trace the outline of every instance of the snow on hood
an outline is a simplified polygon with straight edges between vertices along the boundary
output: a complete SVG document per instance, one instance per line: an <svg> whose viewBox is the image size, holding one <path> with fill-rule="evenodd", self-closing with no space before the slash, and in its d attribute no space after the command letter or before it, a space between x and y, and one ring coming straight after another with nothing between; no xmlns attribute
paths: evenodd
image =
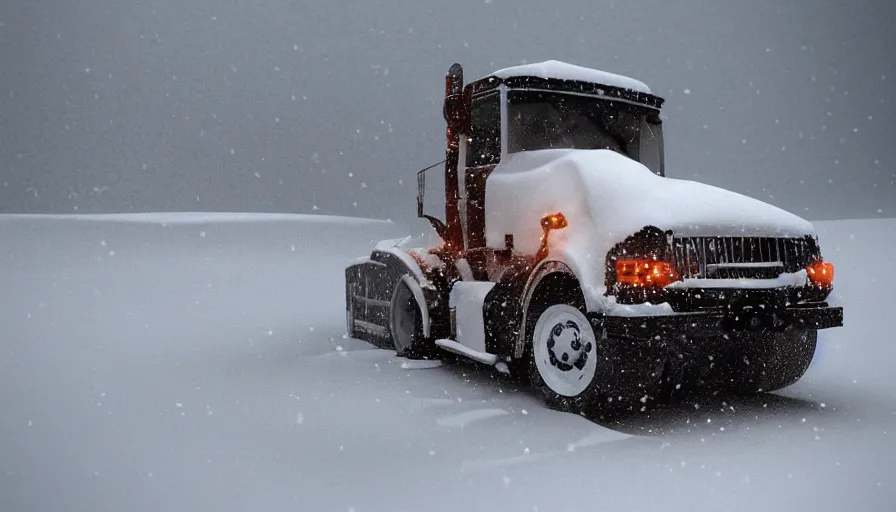
<svg viewBox="0 0 896 512"><path fill-rule="evenodd" d="M564 263L579 279L589 311L606 311L618 314L618 306L609 303L605 295L605 257L612 247L646 226L653 226L683 236L752 236L785 237L814 236L813 226L805 220L764 202L726 190L700 183L657 176L644 166L623 155L607 150L554 149L516 153L505 158L488 177L486 189L486 245L495 248L504 248L506 235L512 235L515 250L524 254L534 254L541 242L540 219L546 214L562 212L568 220L568 226L551 234L547 259Z"/></svg>
<svg viewBox="0 0 896 512"><path fill-rule="evenodd" d="M578 66L554 60L544 62L521 65L498 70L490 75L500 78L506 78L520 76L531 76L549 79L572 80L601 84L650 94L651 92L648 86L642 82L632 78L599 70Z"/></svg>
<svg viewBox="0 0 896 512"><path fill-rule="evenodd" d="M788 237L816 235L812 224L802 218L762 201L724 189L697 182L657 176L641 164L621 154L607 150L588 150L561 149L518 153L510 155L496 169L493 175L501 182L501 177L532 170L537 173L575 175L557 182L571 182L581 184L587 207L596 225L627 236L648 225L672 231L677 235L690 236L755 236Z"/></svg>

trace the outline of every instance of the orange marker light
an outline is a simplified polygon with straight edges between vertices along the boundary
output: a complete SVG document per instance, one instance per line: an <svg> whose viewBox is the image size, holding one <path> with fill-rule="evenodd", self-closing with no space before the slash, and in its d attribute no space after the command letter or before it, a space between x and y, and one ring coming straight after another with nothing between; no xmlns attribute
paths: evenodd
<svg viewBox="0 0 896 512"><path fill-rule="evenodd" d="M566 218L561 212L557 212L557 213L545 215L541 220L542 233L540 246L536 254L536 261L540 261L548 255L548 235L551 230L566 228L568 225Z"/></svg>
<svg viewBox="0 0 896 512"><path fill-rule="evenodd" d="M819 260L813 263L807 268L807 272L809 280L813 285L819 288L832 288L834 277L834 267L832 263Z"/></svg>
<svg viewBox="0 0 896 512"><path fill-rule="evenodd" d="M558 213L546 215L541 220L541 224L542 228L546 230L561 229L567 227L568 223L563 213L558 212Z"/></svg>
<svg viewBox="0 0 896 512"><path fill-rule="evenodd" d="M636 287L651 287L662 288L680 279L678 274L671 263L663 261L645 260L617 260L616 265L617 282L624 285Z"/></svg>

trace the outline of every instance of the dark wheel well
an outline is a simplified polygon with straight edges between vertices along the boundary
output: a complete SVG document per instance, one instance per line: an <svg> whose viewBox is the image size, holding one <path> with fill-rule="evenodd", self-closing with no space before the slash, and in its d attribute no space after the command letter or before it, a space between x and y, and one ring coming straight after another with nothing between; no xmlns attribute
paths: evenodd
<svg viewBox="0 0 896 512"><path fill-rule="evenodd" d="M578 281L574 276L561 272L556 272L544 276L538 283L532 293L526 307L524 358L528 356L530 350L529 343L531 334L540 314L551 305L561 303L569 304L585 312L585 299Z"/></svg>
<svg viewBox="0 0 896 512"><path fill-rule="evenodd" d="M554 304L558 301L569 304L584 310L585 304L585 299L578 281L575 277L565 273L556 272L547 275L540 280L533 291L527 307L527 313L537 310L544 310L549 304Z"/></svg>

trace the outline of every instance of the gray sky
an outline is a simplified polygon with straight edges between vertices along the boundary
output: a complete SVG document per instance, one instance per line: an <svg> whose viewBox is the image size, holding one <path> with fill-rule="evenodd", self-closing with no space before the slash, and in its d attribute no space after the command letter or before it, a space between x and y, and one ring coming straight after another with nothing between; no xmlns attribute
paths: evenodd
<svg viewBox="0 0 896 512"><path fill-rule="evenodd" d="M440 114L444 74L454 61L462 62L470 78L517 63L556 59L637 77L666 99L667 175L711 183L763 199L811 219L896 216L896 104L895 4L888 0L610 1L454 0L450 2L233 0L6 0L0 12L0 212L259 211L339 214L399 219L415 216L415 171L444 157L444 125Z"/></svg>

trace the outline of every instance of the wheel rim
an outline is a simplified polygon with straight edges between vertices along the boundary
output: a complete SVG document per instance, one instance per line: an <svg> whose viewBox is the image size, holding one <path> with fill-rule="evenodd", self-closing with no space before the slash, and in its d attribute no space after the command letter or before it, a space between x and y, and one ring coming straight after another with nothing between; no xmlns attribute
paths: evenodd
<svg viewBox="0 0 896 512"><path fill-rule="evenodd" d="M559 395L573 397L583 392L591 384L597 367L596 342L593 330L586 317L577 308L562 304L549 307L539 318L533 330L533 354L538 372L548 387Z"/></svg>

